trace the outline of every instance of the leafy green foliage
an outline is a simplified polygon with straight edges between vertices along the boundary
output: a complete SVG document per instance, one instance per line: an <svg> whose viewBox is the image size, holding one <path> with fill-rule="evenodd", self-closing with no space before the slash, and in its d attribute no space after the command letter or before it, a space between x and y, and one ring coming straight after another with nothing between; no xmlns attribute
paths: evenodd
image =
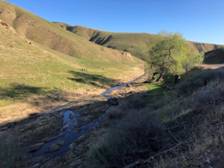
<svg viewBox="0 0 224 168"><path fill-rule="evenodd" d="M202 57L191 49L186 41L180 35L176 34L172 35L168 35L166 39L159 42L154 46L150 52L150 62L155 71L156 72L162 76L162 77L168 74L177 75L181 74L190 70L195 64L200 62L202 61Z"/></svg>

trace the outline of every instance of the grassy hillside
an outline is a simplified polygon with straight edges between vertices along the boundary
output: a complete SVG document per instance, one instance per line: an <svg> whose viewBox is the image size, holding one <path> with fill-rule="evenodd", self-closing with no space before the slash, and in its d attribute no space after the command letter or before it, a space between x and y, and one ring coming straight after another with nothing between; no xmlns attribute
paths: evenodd
<svg viewBox="0 0 224 168"><path fill-rule="evenodd" d="M118 49L124 51L128 51L134 55L137 56L142 59L147 60L148 60L149 51L155 43L156 43L160 41L165 38L164 37L160 35L155 35L143 33L118 33L106 32L87 28L79 26L72 27L62 23L57 23L59 27L63 27L61 28L66 29L93 42L107 47L112 48ZM199 52L203 52L204 53L215 49L218 47L217 45L200 43L193 42L189 42L189 44L192 48L193 49Z"/></svg>
<svg viewBox="0 0 224 168"><path fill-rule="evenodd" d="M143 72L143 62L126 53L102 47L92 43L72 33L63 30L56 27L52 24L19 8L0 1L0 3L0 76L0 106L4 106L15 101L24 100L32 95L47 95L59 92L72 94L83 93L88 94L112 85L117 82L127 80Z"/></svg>
<svg viewBox="0 0 224 168"><path fill-rule="evenodd" d="M31 14L31 13L25 11L17 7L1 2L0 5L0 19L2 20L14 28L20 34L31 40L41 44L55 50L71 56L80 57L84 57L101 58L108 57L104 59L111 57L115 57L120 55L120 52L115 51L106 49L102 52L102 47L95 45L78 36L67 31L63 31L63 30L56 27L51 23Z"/></svg>

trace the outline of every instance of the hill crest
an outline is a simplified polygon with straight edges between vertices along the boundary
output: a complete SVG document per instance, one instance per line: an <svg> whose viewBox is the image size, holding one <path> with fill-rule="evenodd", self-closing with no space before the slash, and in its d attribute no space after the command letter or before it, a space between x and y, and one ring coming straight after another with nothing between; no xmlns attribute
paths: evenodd
<svg viewBox="0 0 224 168"><path fill-rule="evenodd" d="M164 39L164 37L160 35L156 34L140 33L116 33L103 31L90 28L88 28L81 26L71 26L67 24L63 23L56 22L54 23L58 25L61 27L66 30L74 33L78 35L79 36L83 37L92 42L109 48L112 48L124 51L127 51L138 57L142 59L147 60L147 56L150 49L155 43L163 39ZM220 47L221 46L216 44L202 43L198 42L188 41L189 45L195 50L201 53L206 53L210 51L214 50Z"/></svg>

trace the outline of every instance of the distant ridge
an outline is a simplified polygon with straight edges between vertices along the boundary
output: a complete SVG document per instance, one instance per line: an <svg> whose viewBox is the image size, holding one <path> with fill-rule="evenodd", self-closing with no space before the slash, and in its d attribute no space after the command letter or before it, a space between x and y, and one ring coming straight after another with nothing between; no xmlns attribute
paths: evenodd
<svg viewBox="0 0 224 168"><path fill-rule="evenodd" d="M148 52L153 45L164 38L163 36L144 33L119 33L107 32L93 29L84 27L82 26L71 26L67 24L63 23L56 22L54 23L66 30L67 30L87 39L88 40L97 44L105 46L109 48L113 48L118 49L123 51L127 51L138 57L142 59L147 60L148 54ZM189 45L195 50L196 50L201 53L205 53L216 49L220 47L220 45L204 43L196 42L189 41Z"/></svg>

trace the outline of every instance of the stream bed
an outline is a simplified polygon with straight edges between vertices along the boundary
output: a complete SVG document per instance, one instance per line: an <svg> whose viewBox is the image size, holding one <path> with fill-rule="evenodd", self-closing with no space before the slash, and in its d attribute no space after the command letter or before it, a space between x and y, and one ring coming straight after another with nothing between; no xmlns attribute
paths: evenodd
<svg viewBox="0 0 224 168"><path fill-rule="evenodd" d="M32 157L32 163L33 167L37 167L37 168L49 161L58 157L61 157L65 155L70 149L70 145L76 141L76 140L82 136L87 134L101 125L101 123L107 119L107 114L106 112L103 114L98 118L91 122L80 127L78 123L80 118L80 115L78 111L72 110L64 110L62 111L61 111L63 118L63 126L58 136L53 137L43 144L40 148L35 151L31 151ZM141 77L139 77L134 80L130 81L126 83L122 83L116 86L107 89L103 92L100 95L104 97L108 100L113 97L110 95L114 92L112 91L120 90L128 86L132 83L140 78Z"/></svg>

